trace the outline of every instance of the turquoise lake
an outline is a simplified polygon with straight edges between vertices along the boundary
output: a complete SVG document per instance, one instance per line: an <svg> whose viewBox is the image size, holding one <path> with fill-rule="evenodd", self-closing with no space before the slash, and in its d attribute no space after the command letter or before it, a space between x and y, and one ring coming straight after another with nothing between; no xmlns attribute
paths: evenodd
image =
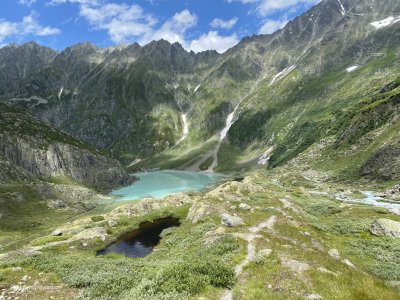
<svg viewBox="0 0 400 300"><path fill-rule="evenodd" d="M224 176L219 174L182 171L159 171L138 173L132 174L140 179L133 184L133 185L116 190L111 193L113 195L118 196L120 201L129 200L133 200L145 198L154 198L159 199L174 194L191 191L200 191L216 183L224 178Z"/></svg>

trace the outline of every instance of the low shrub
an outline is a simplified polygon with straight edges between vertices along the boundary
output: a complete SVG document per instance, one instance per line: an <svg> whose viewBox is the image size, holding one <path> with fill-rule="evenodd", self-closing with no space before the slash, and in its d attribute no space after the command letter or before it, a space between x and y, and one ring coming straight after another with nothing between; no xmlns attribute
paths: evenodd
<svg viewBox="0 0 400 300"><path fill-rule="evenodd" d="M344 219L339 219L335 221L331 228L331 231L335 233L342 234L356 234L369 231L370 223L364 220L360 219L346 219L342 218Z"/></svg>
<svg viewBox="0 0 400 300"><path fill-rule="evenodd" d="M343 211L342 210L340 207L333 205L335 204L329 204L319 203L310 206L306 208L306 211L311 214L315 216L330 216L338 214Z"/></svg>
<svg viewBox="0 0 400 300"><path fill-rule="evenodd" d="M400 240L392 238L373 238L371 239L356 240L350 243L351 253L364 260L370 261L368 269L373 274L385 280L396 281L400 281Z"/></svg>
<svg viewBox="0 0 400 300"><path fill-rule="evenodd" d="M92 216L91 219L93 222L98 222L103 221L105 220L103 216L99 215L100 216Z"/></svg>

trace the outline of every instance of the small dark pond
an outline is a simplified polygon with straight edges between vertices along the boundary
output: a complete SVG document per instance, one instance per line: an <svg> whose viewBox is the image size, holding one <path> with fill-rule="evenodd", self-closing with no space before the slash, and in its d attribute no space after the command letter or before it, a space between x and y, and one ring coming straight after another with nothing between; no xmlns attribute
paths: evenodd
<svg viewBox="0 0 400 300"><path fill-rule="evenodd" d="M149 222L141 223L138 229L120 236L117 240L104 249L97 252L97 255L103 255L111 253L123 254L128 257L145 257L153 251L154 247L158 245L161 239L160 235L163 230L172 227L177 227L181 225L178 219L170 218L162 218Z"/></svg>

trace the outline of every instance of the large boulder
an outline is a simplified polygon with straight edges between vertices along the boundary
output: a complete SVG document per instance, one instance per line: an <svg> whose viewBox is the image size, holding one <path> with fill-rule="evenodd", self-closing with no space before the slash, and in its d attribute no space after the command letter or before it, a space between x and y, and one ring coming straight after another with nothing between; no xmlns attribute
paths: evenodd
<svg viewBox="0 0 400 300"><path fill-rule="evenodd" d="M392 208L388 210L390 211L389 212L396 215L400 215L400 208Z"/></svg>
<svg viewBox="0 0 400 300"><path fill-rule="evenodd" d="M225 213L221 215L221 224L228 227L234 227L242 225L244 225L243 219L237 216Z"/></svg>
<svg viewBox="0 0 400 300"><path fill-rule="evenodd" d="M252 209L251 208L248 204L242 203L239 204L239 209L247 211Z"/></svg>
<svg viewBox="0 0 400 300"><path fill-rule="evenodd" d="M62 234L63 233L59 230L56 230L52 232L51 235L54 236L61 236Z"/></svg>
<svg viewBox="0 0 400 300"><path fill-rule="evenodd" d="M379 219L374 221L370 229L371 233L377 236L379 236L400 237L400 222L391 220L389 219Z"/></svg>
<svg viewBox="0 0 400 300"><path fill-rule="evenodd" d="M295 275L304 275L302 274L310 269L311 269L310 265L304 262L299 261L292 259L291 259L284 257L280 257L282 265L287 268Z"/></svg>
<svg viewBox="0 0 400 300"><path fill-rule="evenodd" d="M385 192L386 195L391 198L394 199L400 200L400 184L395 185L394 187L390 188L387 190Z"/></svg>
<svg viewBox="0 0 400 300"><path fill-rule="evenodd" d="M330 249L328 252L329 256L335 259L336 260L340 260L340 254L338 250L336 249Z"/></svg>

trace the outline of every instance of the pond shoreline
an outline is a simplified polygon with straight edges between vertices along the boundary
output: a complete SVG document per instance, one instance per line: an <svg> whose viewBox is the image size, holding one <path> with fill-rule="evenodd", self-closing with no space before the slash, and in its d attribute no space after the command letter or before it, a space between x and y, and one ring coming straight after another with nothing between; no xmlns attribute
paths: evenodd
<svg viewBox="0 0 400 300"><path fill-rule="evenodd" d="M174 227L178 227L182 224L179 219L171 217L166 217L148 221L142 222L137 229L125 233L118 237L117 239L102 250L97 251L96 256L101 256L109 254L121 254L131 258L138 257L144 257L153 252L154 248L158 245L162 238L160 235L166 229Z"/></svg>
<svg viewBox="0 0 400 300"><path fill-rule="evenodd" d="M184 192L196 192L203 191L212 186L215 186L230 177L222 174L207 172L197 172L173 170L161 170L159 171L149 171L131 174L140 179L133 184L133 185L112 191L111 195L116 197L117 202L133 200L138 200L148 198L161 199L167 196Z"/></svg>

